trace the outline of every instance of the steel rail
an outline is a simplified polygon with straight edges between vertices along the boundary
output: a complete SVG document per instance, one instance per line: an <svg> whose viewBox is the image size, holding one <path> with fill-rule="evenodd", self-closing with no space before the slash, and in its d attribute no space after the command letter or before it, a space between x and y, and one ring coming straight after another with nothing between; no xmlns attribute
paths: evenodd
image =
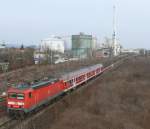
<svg viewBox="0 0 150 129"><path fill-rule="evenodd" d="M13 118L7 120L1 124L0 125L0 129L4 128L5 129L9 123L13 121Z"/></svg>

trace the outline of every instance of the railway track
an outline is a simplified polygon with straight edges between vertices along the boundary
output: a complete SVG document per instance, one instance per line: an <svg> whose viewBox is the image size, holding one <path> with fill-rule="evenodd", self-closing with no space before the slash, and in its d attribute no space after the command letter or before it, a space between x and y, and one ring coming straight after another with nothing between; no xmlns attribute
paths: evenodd
<svg viewBox="0 0 150 129"><path fill-rule="evenodd" d="M14 120L10 118L10 119L7 120L2 123L0 123L0 129L7 129L8 125Z"/></svg>
<svg viewBox="0 0 150 129"><path fill-rule="evenodd" d="M55 106L55 104L57 101L54 102L50 103L50 107L49 104L46 108L45 106L45 110L41 110L37 113L32 115L21 122L19 121L17 121L14 119L13 118L9 119L2 123L0 123L0 129L13 129L11 128L16 126L14 125L18 125L22 124L23 121L24 124L29 122L30 121L31 121L35 118L39 116L39 115L44 113L45 111L46 110L51 108ZM110 70L112 67L114 71L116 69L120 66L120 65L124 63L124 61L128 60L130 58L127 56L123 57L120 59L119 57L119 59L114 61L111 65L108 66L104 69L107 69L106 72ZM84 84L84 86L80 88L77 89L83 89L83 88L88 86L90 85L95 81L101 77L102 76L99 76L95 78L88 82L89 83ZM60 100L59 98L58 101ZM12 125L14 126L11 126Z"/></svg>

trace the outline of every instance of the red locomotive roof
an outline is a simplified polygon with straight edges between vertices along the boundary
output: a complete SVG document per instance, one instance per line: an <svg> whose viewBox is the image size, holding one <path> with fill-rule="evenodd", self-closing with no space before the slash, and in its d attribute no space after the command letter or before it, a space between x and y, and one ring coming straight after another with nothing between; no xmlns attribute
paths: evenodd
<svg viewBox="0 0 150 129"><path fill-rule="evenodd" d="M14 88L9 88L8 92L20 93L24 93L29 90L33 90L31 89L20 89L13 87Z"/></svg>
<svg viewBox="0 0 150 129"><path fill-rule="evenodd" d="M15 87L13 87L9 88L8 92L18 92L23 93L29 90L35 89L38 88L45 86L48 86L49 84L53 84L53 83L58 81L58 79L52 78L54 79L50 79L46 81L40 81L30 85L31 84L25 83L21 83L19 84Z"/></svg>

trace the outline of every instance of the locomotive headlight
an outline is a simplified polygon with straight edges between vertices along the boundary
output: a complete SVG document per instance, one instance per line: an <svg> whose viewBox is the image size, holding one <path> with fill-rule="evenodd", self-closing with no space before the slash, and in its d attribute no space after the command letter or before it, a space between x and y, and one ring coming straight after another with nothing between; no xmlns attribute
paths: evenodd
<svg viewBox="0 0 150 129"><path fill-rule="evenodd" d="M18 105L23 106L25 104L22 102L18 102Z"/></svg>
<svg viewBox="0 0 150 129"><path fill-rule="evenodd" d="M8 101L8 104L11 105L16 105L23 106L24 104L24 102L16 102Z"/></svg>
<svg viewBox="0 0 150 129"><path fill-rule="evenodd" d="M14 105L16 103L14 102L8 101L9 106L10 105Z"/></svg>

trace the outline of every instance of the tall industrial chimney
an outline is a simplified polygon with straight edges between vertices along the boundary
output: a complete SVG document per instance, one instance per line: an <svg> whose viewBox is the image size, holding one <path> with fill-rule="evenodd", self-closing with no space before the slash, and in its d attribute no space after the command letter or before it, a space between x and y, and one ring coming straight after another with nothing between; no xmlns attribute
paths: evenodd
<svg viewBox="0 0 150 129"><path fill-rule="evenodd" d="M113 55L116 56L117 54L117 46L116 33L116 7L114 4L113 9L113 30L112 39L113 51Z"/></svg>

